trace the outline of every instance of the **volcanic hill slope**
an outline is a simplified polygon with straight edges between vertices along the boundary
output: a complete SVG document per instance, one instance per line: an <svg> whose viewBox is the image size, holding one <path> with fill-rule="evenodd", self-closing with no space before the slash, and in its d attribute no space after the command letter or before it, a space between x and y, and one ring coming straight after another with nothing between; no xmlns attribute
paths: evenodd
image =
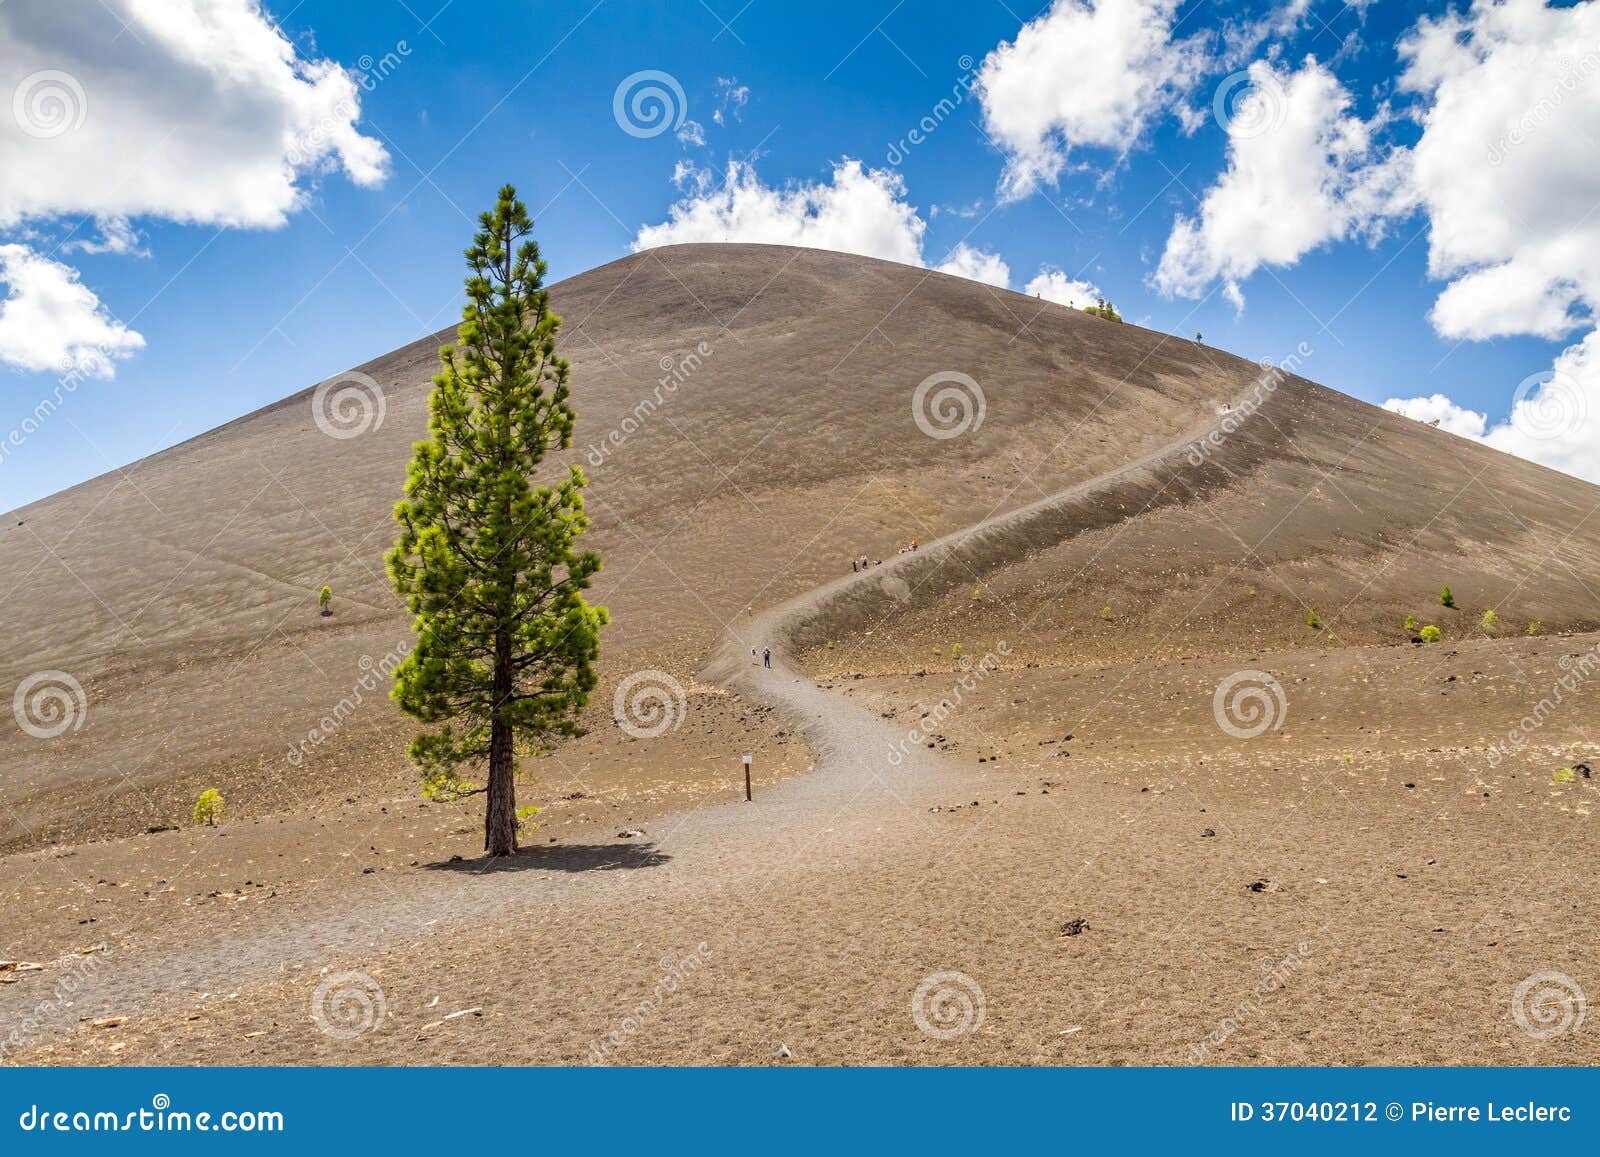
<svg viewBox="0 0 1600 1157"><path fill-rule="evenodd" d="M73 1008L136 1018L98 1035L65 1016L26 1035L35 1060L765 1061L780 1040L807 1061L1592 1060L1593 1031L1539 1042L1518 1030L1509 1003L1520 979L1550 969L1600 987L1577 942L1595 918L1591 779L1550 774L1593 757L1594 693L1579 686L1511 759L1490 761L1486 747L1593 653L1600 616L1600 490L1217 350L940 274L824 251L725 245L656 249L554 286L580 419L570 460L589 472L590 543L606 561L592 595L612 610L588 735L530 768L520 796L547 809L518 871L454 872L473 865L475 811L420 804L403 752L411 730L371 675L409 636L381 562L444 331L358 368L381 390L383 421L346 438L323 431L312 390L6 517L0 528L1 686L66 671L85 689L81 726L49 739L0 732L0 831L11 888L0 888L0 959L104 961ZM319 973L337 965L382 984L388 1020L352 1042L322 1032L307 1011ZM949 1037L921 1029L909 1005L921 979L956 970L982 990L988 1020ZM635 673L685 693L662 737L636 738L613 717L613 690ZM1261 735L1226 730L1214 690L1236 673L1271 672ZM222 829L169 831L208 785L230 801ZM658 985L668 954L675 996L618 1044L615 1025ZM758 805L727 804L745 750L757 752ZM49 969L0 990L0 1013L33 1006ZM1405 615L1441 626L1441 645L1412 644ZM1259 1000L1262 958L1287 978ZM485 1012L442 1028L434 1014L471 1006ZM771 646L774 671L749 666L750 648ZM336 594L331 618L316 612L323 582ZM859 555L885 563L852 577Z"/></svg>

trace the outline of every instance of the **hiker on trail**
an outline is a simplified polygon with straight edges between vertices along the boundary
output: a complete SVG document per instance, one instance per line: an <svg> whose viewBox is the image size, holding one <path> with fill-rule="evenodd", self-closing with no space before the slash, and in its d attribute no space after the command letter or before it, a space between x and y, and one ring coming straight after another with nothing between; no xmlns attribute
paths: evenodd
<svg viewBox="0 0 1600 1157"><path fill-rule="evenodd" d="M758 658L757 649L753 646L751 650L752 660L752 664L758 663Z"/></svg>
<svg viewBox="0 0 1600 1157"><path fill-rule="evenodd" d="M766 669L771 667L771 652L770 647L763 650L763 665Z"/></svg>
<svg viewBox="0 0 1600 1157"><path fill-rule="evenodd" d="M852 573L859 573L859 560L852 558Z"/></svg>

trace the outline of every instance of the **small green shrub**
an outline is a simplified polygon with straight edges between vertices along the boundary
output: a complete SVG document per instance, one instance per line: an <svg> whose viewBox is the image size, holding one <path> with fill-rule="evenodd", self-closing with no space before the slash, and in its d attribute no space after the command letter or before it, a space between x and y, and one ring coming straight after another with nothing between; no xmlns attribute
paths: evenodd
<svg viewBox="0 0 1600 1157"><path fill-rule="evenodd" d="M1442 637L1442 632L1436 625L1428 625L1421 628L1420 636L1424 642L1430 644L1439 642Z"/></svg>
<svg viewBox="0 0 1600 1157"><path fill-rule="evenodd" d="M953 659L959 660L962 654L962 645L958 642L951 645L950 652Z"/></svg>
<svg viewBox="0 0 1600 1157"><path fill-rule="evenodd" d="M1528 637L1538 636L1540 629L1540 624L1536 621L1530 621L1527 628L1526 633Z"/></svg>
<svg viewBox="0 0 1600 1157"><path fill-rule="evenodd" d="M1084 307L1083 312L1107 320L1120 323L1124 320L1111 303L1102 298L1097 300L1097 305Z"/></svg>
<svg viewBox="0 0 1600 1157"><path fill-rule="evenodd" d="M1576 780L1576 773L1572 768L1564 767L1554 772L1552 776L1553 782L1560 783L1570 783Z"/></svg>
<svg viewBox="0 0 1600 1157"><path fill-rule="evenodd" d="M1499 622L1499 617L1493 609L1489 609L1484 612L1482 620L1482 627L1487 632L1492 632Z"/></svg>
<svg viewBox="0 0 1600 1157"><path fill-rule="evenodd" d="M208 788L199 795L193 810L193 822L197 825L214 826L219 822L225 806L225 800L216 788Z"/></svg>
<svg viewBox="0 0 1600 1157"><path fill-rule="evenodd" d="M474 794L480 790L479 786L463 780L455 770L448 768L435 768L424 772L421 787L424 798L434 802L453 802Z"/></svg>
<svg viewBox="0 0 1600 1157"><path fill-rule="evenodd" d="M327 616L331 614L330 606L333 596L330 585L323 585L319 594L319 603L322 615Z"/></svg>
<svg viewBox="0 0 1600 1157"><path fill-rule="evenodd" d="M1441 606L1448 608L1454 608L1456 604L1451 589L1446 585L1440 594L1438 600Z"/></svg>
<svg viewBox="0 0 1600 1157"><path fill-rule="evenodd" d="M1100 616L1103 620L1108 622L1112 620L1113 616L1112 609L1109 605L1102 608L1100 612Z"/></svg>
<svg viewBox="0 0 1600 1157"><path fill-rule="evenodd" d="M532 821L539 814L541 809L536 806L529 805L516 809L516 822L518 830L528 830L540 826Z"/></svg>
<svg viewBox="0 0 1600 1157"><path fill-rule="evenodd" d="M1403 624L1403 629L1413 634L1418 630L1419 624L1415 616L1411 614L1406 614Z"/></svg>
<svg viewBox="0 0 1600 1157"><path fill-rule="evenodd" d="M1314 609L1309 609L1307 613L1305 621L1307 626L1313 629L1319 629L1322 625L1318 616Z"/></svg>

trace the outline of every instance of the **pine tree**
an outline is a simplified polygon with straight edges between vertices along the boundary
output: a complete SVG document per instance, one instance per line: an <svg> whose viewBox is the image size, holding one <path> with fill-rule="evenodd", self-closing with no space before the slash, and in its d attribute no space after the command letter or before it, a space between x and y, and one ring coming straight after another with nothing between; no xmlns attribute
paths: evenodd
<svg viewBox="0 0 1600 1157"><path fill-rule="evenodd" d="M527 210L508 185L464 254L470 269L458 347L444 346L429 405L429 439L417 444L396 518L402 530L388 558L389 573L415 617L416 647L396 669L393 697L407 713L438 728L418 735L410 753L423 772L425 794L440 799L486 792L485 851L496 856L516 851L515 754L544 750L556 737L580 734L575 718L597 681L594 665L607 610L587 604L580 593L601 565L597 555L575 549L587 524L581 494L586 479L576 465L554 486L535 486L531 480L548 450L568 448L576 415L569 401L569 364L557 355L555 341L562 320L550 311L541 260ZM488 780L482 788L463 782L457 768L487 760Z"/></svg>

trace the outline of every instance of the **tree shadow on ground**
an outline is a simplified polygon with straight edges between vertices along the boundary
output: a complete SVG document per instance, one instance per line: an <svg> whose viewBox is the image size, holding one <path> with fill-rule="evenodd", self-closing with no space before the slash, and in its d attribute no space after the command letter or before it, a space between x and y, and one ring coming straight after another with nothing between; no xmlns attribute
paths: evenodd
<svg viewBox="0 0 1600 1157"><path fill-rule="evenodd" d="M473 873L536 871L567 872L584 872L652 868L670 862L671 856L658 850L652 842L632 844L579 844L569 845L549 844L526 847L511 856L497 857L481 856L469 859L457 857L424 865L428 870Z"/></svg>

